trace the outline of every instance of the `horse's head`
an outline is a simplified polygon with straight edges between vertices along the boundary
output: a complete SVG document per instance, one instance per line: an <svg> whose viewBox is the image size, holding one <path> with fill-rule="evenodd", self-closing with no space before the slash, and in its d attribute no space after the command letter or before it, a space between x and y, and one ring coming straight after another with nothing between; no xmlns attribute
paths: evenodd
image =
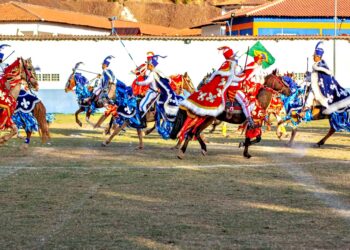
<svg viewBox="0 0 350 250"><path fill-rule="evenodd" d="M25 80L26 84L27 84L29 89L32 89L38 92L39 86L36 74L35 69L33 66L31 58L25 59L21 58L22 63L23 67L23 75L22 79Z"/></svg>
<svg viewBox="0 0 350 250"><path fill-rule="evenodd" d="M275 74L270 74L265 77L265 81L264 85L274 90L287 96L289 96L291 95L291 91L288 85L283 81L282 77L278 76Z"/></svg>
<svg viewBox="0 0 350 250"><path fill-rule="evenodd" d="M30 89L38 90L38 82L36 78L35 70L32 64L32 62L30 58L26 60L22 58L17 58L14 62L5 69L4 73L4 77L6 77L10 82L14 83L13 86L19 84L23 83L27 84Z"/></svg>
<svg viewBox="0 0 350 250"><path fill-rule="evenodd" d="M190 93L192 94L196 89L195 88L192 81L187 72L185 72L183 76L183 89L184 89Z"/></svg>
<svg viewBox="0 0 350 250"><path fill-rule="evenodd" d="M76 85L75 73L73 70L73 72L69 77L66 83L65 88L65 92L68 93L69 91L73 91L73 89Z"/></svg>

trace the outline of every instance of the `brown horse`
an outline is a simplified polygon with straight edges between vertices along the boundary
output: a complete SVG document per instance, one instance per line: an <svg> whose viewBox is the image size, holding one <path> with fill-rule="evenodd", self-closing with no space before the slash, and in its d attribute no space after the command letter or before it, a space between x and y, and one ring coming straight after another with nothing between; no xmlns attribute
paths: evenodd
<svg viewBox="0 0 350 250"><path fill-rule="evenodd" d="M205 142L202 140L200 135L202 131L212 124L215 119L223 121L234 124L241 124L245 122L246 118L243 113L235 114L229 114L228 110L226 110L216 117L207 116L205 117L199 117L203 122L194 130L189 131L182 146L179 151L178 158L181 159L184 157L188 144L193 137L196 137L201 146L201 151L203 155L207 155L207 148ZM277 92L282 93L288 96L290 95L290 90L288 86L283 82L281 78L273 74L271 74L265 77L265 87L261 88L257 94L257 98L262 108L266 110L270 104L273 94L271 90L272 89ZM182 126L187 117L189 111L184 109L180 109L178 116L175 122L175 126L172 132L171 138L176 137ZM244 157L249 158L252 156L248 153L248 147L256 143L260 142L261 138L259 135L255 140L250 141L252 140L246 136L245 142L240 144L240 146L244 146Z"/></svg>
<svg viewBox="0 0 350 250"><path fill-rule="evenodd" d="M90 96L80 96L78 95L78 102L79 108L75 113L75 119L77 124L81 127L82 127L82 123L79 118L79 114L86 111L86 122L92 126L94 128L96 128L100 126L90 121L90 117L93 111L91 108L92 103L86 102L86 99L92 95L92 92L93 88L88 86L89 85L89 81L83 76L79 73L76 72L76 68L74 68L72 73L69 77L65 87L65 92L67 93L76 89L79 84L80 88L84 88L89 89L84 92L90 92ZM108 89L108 97L109 99L114 100L116 96L116 85L114 84L109 84ZM105 107L105 100L104 100L100 98L100 99L94 102L94 106L97 108L101 108ZM75 92L78 94L77 91Z"/></svg>
<svg viewBox="0 0 350 250"><path fill-rule="evenodd" d="M0 144L3 144L16 135L18 131L17 127L12 120L12 116L16 107L16 101L20 91L22 84L27 85L29 89L38 90L38 83L33 65L31 59L26 60L22 58L17 58L17 60L6 68L2 77L0 80L0 86L1 98L2 102L0 102L0 130L10 129L10 133L0 137Z"/></svg>
<svg viewBox="0 0 350 250"><path fill-rule="evenodd" d="M184 90L188 91L189 93L193 93L195 90L195 88L190 77L187 73L187 72L182 75L177 75L174 77L170 77L171 82L170 85L176 86L176 90L177 88L179 94L183 94ZM129 120L127 120L121 125L114 124L116 125L114 125L112 134L100 145L105 146L107 146L112 140L115 136L119 134L121 130L122 130L127 126L129 125ZM155 110L154 110L150 108L148 112L146 114L146 122L154 122L156 113ZM137 132L139 140L139 144L138 149L142 149L144 148L143 139L143 134L141 129L137 129ZM99 125L108 117L101 117L98 123L97 124ZM155 126L150 129L149 130L147 134L151 133L155 128ZM175 78L176 76L176 81L174 80Z"/></svg>

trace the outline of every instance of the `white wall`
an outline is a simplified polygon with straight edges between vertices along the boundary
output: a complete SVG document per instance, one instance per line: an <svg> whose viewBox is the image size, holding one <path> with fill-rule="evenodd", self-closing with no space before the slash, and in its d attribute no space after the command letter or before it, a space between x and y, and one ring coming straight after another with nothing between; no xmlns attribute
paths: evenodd
<svg viewBox="0 0 350 250"><path fill-rule="evenodd" d="M10 44L12 48L6 48L5 53L9 54L15 48L15 54L11 56L9 62L13 61L16 56L32 57L34 65L39 65L44 73L60 73L61 82L56 82L41 83L41 88L51 88L62 89L75 63L81 61L85 63L82 68L100 73L102 60L110 54L116 57L112 62L110 67L119 79L127 84L131 84L133 77L129 72L136 67L119 41L102 40L96 41L4 41L0 42ZM215 41L211 40L203 41L193 41L189 44L185 44L182 40L124 40L125 45L138 65L146 60L146 52L153 51L157 54L169 56L164 59L160 58L158 68L167 75L188 72L195 85L199 83L203 76L213 68L218 68L224 60L223 56L218 52L217 48L224 45L230 46L234 50L242 54L246 51L248 46L252 46L256 41L252 40L244 41ZM270 73L276 66L282 72L291 71L299 73L306 71L306 61L309 57L309 71L312 64L312 56L317 40L282 40L278 41L268 40L261 40L262 44L276 57L276 63L268 69ZM339 39L336 43L336 78L345 88L350 88L349 69L350 42ZM333 70L333 41L324 41L324 58ZM242 56L239 62L243 67L246 57ZM90 79L95 76L91 74L83 73ZM253 61L250 57L248 62Z"/></svg>
<svg viewBox="0 0 350 250"><path fill-rule="evenodd" d="M58 24L46 22L30 22L26 23L0 23L0 35L17 35L17 31L24 32L33 32L34 34L38 34L38 32L45 32L57 34L76 35L109 35L110 31L103 29L99 29L73 25Z"/></svg>

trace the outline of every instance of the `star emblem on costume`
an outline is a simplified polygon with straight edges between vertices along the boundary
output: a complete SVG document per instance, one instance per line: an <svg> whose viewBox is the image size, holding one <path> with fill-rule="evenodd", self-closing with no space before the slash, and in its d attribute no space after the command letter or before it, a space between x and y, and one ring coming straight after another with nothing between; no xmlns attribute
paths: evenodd
<svg viewBox="0 0 350 250"><path fill-rule="evenodd" d="M224 86L226 84L226 80L223 78L222 77L220 84L219 82L218 86Z"/></svg>

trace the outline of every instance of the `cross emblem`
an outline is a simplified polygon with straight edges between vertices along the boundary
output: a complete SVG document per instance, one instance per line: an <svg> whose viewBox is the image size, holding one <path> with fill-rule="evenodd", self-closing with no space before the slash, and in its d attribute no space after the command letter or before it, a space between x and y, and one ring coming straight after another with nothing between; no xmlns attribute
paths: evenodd
<svg viewBox="0 0 350 250"><path fill-rule="evenodd" d="M30 102L28 101L24 98L23 99L22 103L21 101L21 106L25 108L26 110L29 106Z"/></svg>
<svg viewBox="0 0 350 250"><path fill-rule="evenodd" d="M3 100L4 100L5 95L4 92L3 93L0 89L0 99Z"/></svg>
<svg viewBox="0 0 350 250"><path fill-rule="evenodd" d="M220 84L217 86L224 86L226 84L226 80L223 78L222 77Z"/></svg>

